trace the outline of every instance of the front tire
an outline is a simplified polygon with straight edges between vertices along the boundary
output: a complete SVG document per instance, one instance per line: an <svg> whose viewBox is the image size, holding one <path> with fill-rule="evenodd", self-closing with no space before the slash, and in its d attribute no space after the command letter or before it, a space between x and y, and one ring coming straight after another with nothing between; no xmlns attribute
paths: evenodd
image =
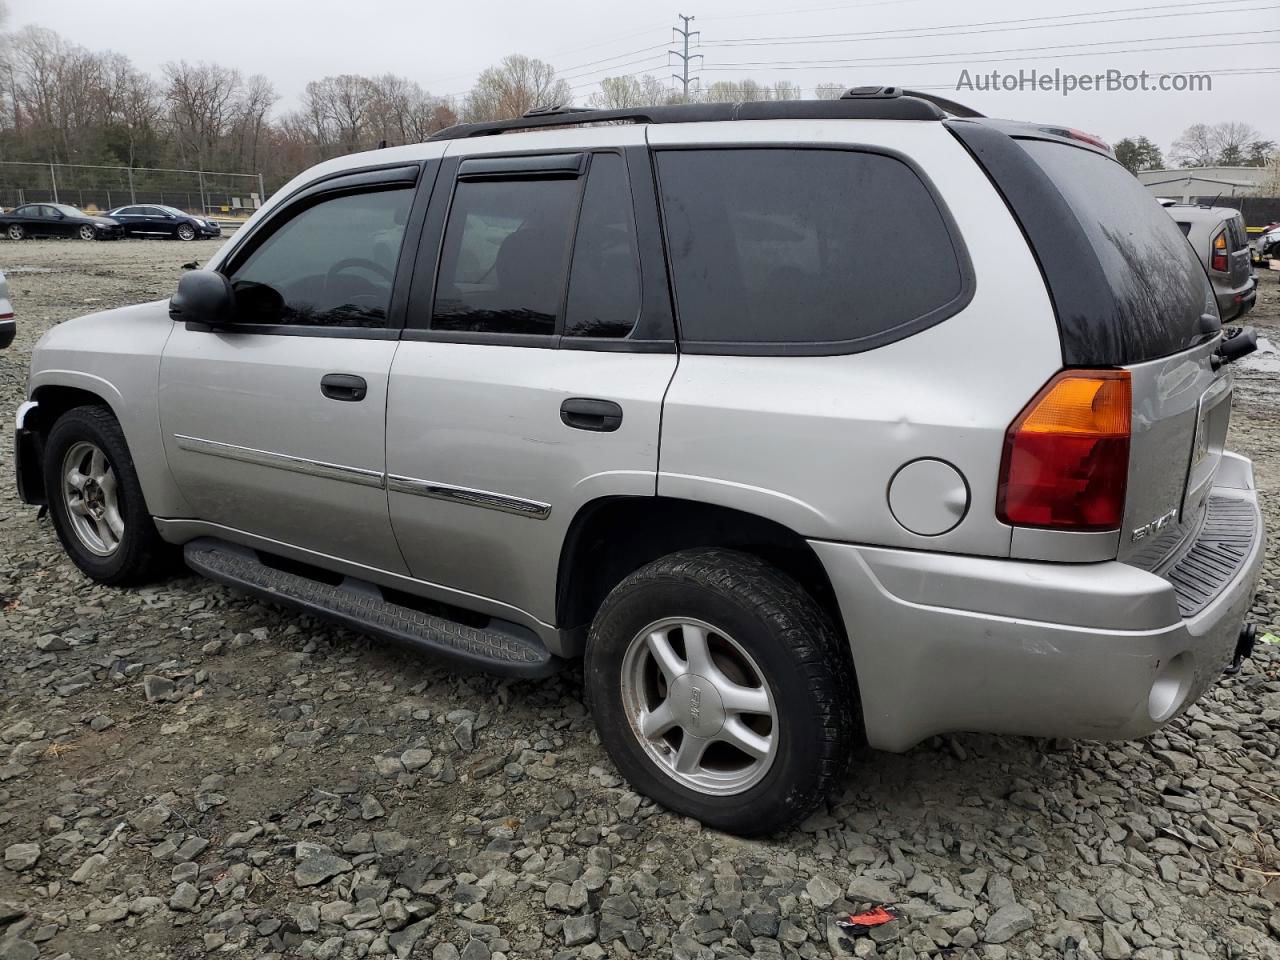
<svg viewBox="0 0 1280 960"><path fill-rule="evenodd" d="M753 556L726 549L685 551L659 559L628 577L609 594L593 622L585 660L586 694L604 747L632 786L672 810L696 818L708 826L740 835L763 835L787 829L803 820L841 783L855 741L856 683L843 643L820 607L791 577Z"/></svg>
<svg viewBox="0 0 1280 960"><path fill-rule="evenodd" d="M195 229L190 224L182 224L177 229L177 235L178 239L185 242L194 240L196 235Z"/></svg>
<svg viewBox="0 0 1280 960"><path fill-rule="evenodd" d="M96 239L96 231L91 225L82 225L78 230L78 235L81 240L88 241L92 241Z"/></svg>
<svg viewBox="0 0 1280 960"><path fill-rule="evenodd" d="M166 564L170 550L158 534L146 505L122 430L112 413L102 407L82 406L63 414L51 429L45 445L44 474L48 504L58 538L76 566L95 581L110 585L140 584L153 580Z"/></svg>
<svg viewBox="0 0 1280 960"><path fill-rule="evenodd" d="M25 230L23 226L19 224L11 224L7 230L7 235L10 240L22 240L25 236Z"/></svg>

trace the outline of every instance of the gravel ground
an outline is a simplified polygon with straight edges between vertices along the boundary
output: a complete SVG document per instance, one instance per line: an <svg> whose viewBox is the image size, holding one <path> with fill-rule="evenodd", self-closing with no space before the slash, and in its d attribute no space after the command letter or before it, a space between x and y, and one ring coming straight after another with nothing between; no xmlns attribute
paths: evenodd
<svg viewBox="0 0 1280 960"><path fill-rule="evenodd" d="M856 765L839 800L788 836L748 843L667 813L628 790L602 752L583 705L578 671L538 684L465 676L184 574L154 588L124 591L93 586L65 558L48 523L20 504L6 479L0 503L0 958L388 956L457 960L630 957L1141 958L1280 958L1280 734L1280 647L1268 647L1179 721L1141 743L1106 744L976 736L934 738L903 757L868 753ZM20 402L31 345L47 326L80 313L168 294L185 259L208 256L214 243L0 243L21 323L18 341L0 360L0 409ZM1255 459L1271 529L1280 530L1279 356L1272 351L1241 372L1232 445ZM871 901L897 903L904 918L855 941L842 940L833 919ZM1280 557L1271 547L1254 615L1262 628L1280 632ZM1280 344L1280 273L1267 273L1254 323ZM0 450L11 449L11 418L5 414Z"/></svg>

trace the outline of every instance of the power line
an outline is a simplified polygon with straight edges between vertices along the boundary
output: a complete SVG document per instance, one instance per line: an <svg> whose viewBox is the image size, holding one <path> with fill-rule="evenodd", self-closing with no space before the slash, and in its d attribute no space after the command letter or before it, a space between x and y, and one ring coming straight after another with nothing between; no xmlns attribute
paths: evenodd
<svg viewBox="0 0 1280 960"><path fill-rule="evenodd" d="M1102 13L1121 13L1194 6L1201 9L1192 11L1154 14L1143 16L1078 20L1061 23L1043 22L1091 15L1087 13L988 21L970 24L958 23L921 27L775 37L745 37L703 42L703 46L713 47L735 45L784 45L833 42L839 40L850 42L886 39L918 39L1030 30L1055 29L1087 25L1129 22L1192 16L1247 12L1274 8L1270 6L1239 8L1228 11L1203 9L1207 6L1244 3L1251 0L1196 0L1198 2L1124 8ZM975 27L997 27L1001 29L970 29Z"/></svg>
<svg viewBox="0 0 1280 960"><path fill-rule="evenodd" d="M863 60L834 62L828 61L785 62L743 62L705 67L708 71L724 71L745 67L762 68L772 70L793 70L858 69ZM1109 52L1103 55L1092 51L1043 57L1048 61L1080 57L1117 56L1190 49L1195 50L1280 44L1280 40L1248 41L1213 44L1195 44ZM986 63L995 63L1031 59L1030 57L999 57L983 60L964 59L952 61L879 63L873 65L881 69ZM1183 74L1190 71L1177 71Z"/></svg>
<svg viewBox="0 0 1280 960"><path fill-rule="evenodd" d="M873 7L902 5L908 3L927 2L927 0L873 0L873 2L832 5L828 6L792 9L742 13L738 14L704 16L704 20L730 20L761 17L776 17L815 12L827 12L837 10L853 10Z"/></svg>
<svg viewBox="0 0 1280 960"><path fill-rule="evenodd" d="M1139 41L1125 40L1078 42L1030 47L993 49L963 52L955 51L933 54L917 54L917 56L933 59L941 57L962 57L1061 50L1083 47L1099 47L1180 40L1251 36L1280 33L1280 29L1239 31L1214 34L1188 34L1147 38ZM787 64L809 65L824 64L852 64L900 60L900 56L860 57L855 60L832 58L819 58L800 60L752 61L728 62L720 66L763 66ZM1130 52L1143 52L1146 48Z"/></svg>
<svg viewBox="0 0 1280 960"><path fill-rule="evenodd" d="M682 83L683 89L683 99L686 104L689 100L690 77L689 68L691 59L702 59L702 54L690 54L689 49L690 38L700 36L700 31L690 31L689 26L695 17L678 14L678 18L683 22L683 27L673 27L674 32L683 38L683 52L672 50L668 52L682 60L682 74L673 74L674 79Z"/></svg>

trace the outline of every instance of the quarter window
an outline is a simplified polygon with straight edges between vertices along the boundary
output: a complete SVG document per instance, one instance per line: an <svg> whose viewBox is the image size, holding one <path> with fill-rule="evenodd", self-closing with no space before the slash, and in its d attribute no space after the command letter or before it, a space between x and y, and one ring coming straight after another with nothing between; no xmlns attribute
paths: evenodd
<svg viewBox="0 0 1280 960"><path fill-rule="evenodd" d="M399 253L414 190L402 188L370 193L348 194L321 201L301 211L272 233L231 275L239 322L255 324L374 328L385 327Z"/></svg>
<svg viewBox="0 0 1280 960"><path fill-rule="evenodd" d="M942 214L925 184L907 164L886 155L843 150L742 148L661 151L657 158L682 338L693 343L737 345L795 344L852 351L866 349L900 338L951 315L963 305L967 291L960 257Z"/></svg>

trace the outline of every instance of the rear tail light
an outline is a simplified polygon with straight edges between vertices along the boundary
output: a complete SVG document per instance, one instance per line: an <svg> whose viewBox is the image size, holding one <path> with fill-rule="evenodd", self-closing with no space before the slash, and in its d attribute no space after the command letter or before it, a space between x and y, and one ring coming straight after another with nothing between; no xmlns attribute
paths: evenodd
<svg viewBox="0 0 1280 960"><path fill-rule="evenodd" d="M1227 247L1225 231L1217 234L1213 241L1213 250L1211 260L1211 266L1213 270L1221 272L1227 272L1228 268Z"/></svg>
<svg viewBox="0 0 1280 960"><path fill-rule="evenodd" d="M1131 388L1129 372L1110 370L1065 370L1055 376L1022 411L1006 432L997 501L998 519L1010 525L1075 531L1108 530L1120 527L1125 502L1131 429Z"/></svg>

